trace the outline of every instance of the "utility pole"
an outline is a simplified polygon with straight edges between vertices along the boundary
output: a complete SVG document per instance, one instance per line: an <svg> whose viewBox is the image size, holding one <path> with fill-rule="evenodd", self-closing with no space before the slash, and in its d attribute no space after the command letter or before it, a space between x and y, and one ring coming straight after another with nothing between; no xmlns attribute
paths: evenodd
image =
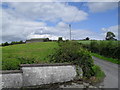
<svg viewBox="0 0 120 90"><path fill-rule="evenodd" d="M70 41L71 39L71 24L69 24L70 34Z"/></svg>

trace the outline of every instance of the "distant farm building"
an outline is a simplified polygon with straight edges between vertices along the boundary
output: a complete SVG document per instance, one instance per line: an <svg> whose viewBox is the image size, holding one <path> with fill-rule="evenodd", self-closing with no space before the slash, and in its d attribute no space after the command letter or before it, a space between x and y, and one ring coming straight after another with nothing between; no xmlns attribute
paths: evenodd
<svg viewBox="0 0 120 90"><path fill-rule="evenodd" d="M26 40L26 43L30 43L37 42L45 42L49 41L49 38L32 38L34 39Z"/></svg>

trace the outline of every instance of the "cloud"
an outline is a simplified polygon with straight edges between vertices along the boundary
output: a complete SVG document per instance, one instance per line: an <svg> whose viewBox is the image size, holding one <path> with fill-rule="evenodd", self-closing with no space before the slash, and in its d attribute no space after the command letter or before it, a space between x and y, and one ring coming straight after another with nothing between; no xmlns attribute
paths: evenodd
<svg viewBox="0 0 120 90"><path fill-rule="evenodd" d="M2 13L2 17L0 17L2 20L2 24L1 22L2 26L2 37L1 35L3 42L6 41L12 41L15 40L13 41L21 40L25 40L27 36L36 30L44 28L46 25L45 23L41 22L36 22L28 21L21 19L16 18L9 14L3 10Z"/></svg>
<svg viewBox="0 0 120 90"><path fill-rule="evenodd" d="M71 22L76 13L78 13L78 17L74 20L75 22L80 21L87 19L87 13L86 13L83 11L79 10L74 6L65 5L64 3L49 3L45 2L47 3L2 3L4 4L2 10L2 12L0 12L2 16L0 18L3 21L0 23L2 26L1 25L2 31L2 35L0 35L2 38L2 42L8 41L6 42L14 41L25 40L30 38L39 37L48 37L51 39L56 39L60 36L62 36L68 38L68 32L69 34L68 24L67 26L66 22ZM55 27L51 26L49 26L44 22L48 22L46 21L55 22L57 21L58 23Z"/></svg>
<svg viewBox="0 0 120 90"><path fill-rule="evenodd" d="M4 0L1 2L116 2L120 1L120 0L33 0L35 1L31 0Z"/></svg>
<svg viewBox="0 0 120 90"><path fill-rule="evenodd" d="M108 10L111 10L117 7L118 7L118 3L116 2L89 2L87 5L90 11L95 13L98 12L104 12Z"/></svg>
<svg viewBox="0 0 120 90"><path fill-rule="evenodd" d="M33 35L29 35L27 38L29 39L34 38L49 38L51 40L58 40L58 36L47 34L42 35L32 34ZM63 39L64 41L64 38Z"/></svg>
<svg viewBox="0 0 120 90"><path fill-rule="evenodd" d="M98 35L100 34L92 31L92 30L78 29L77 30L73 30L72 33L72 38L74 39L78 39L76 40L81 39L86 39L84 38L88 37L93 40L94 38L94 40L98 40L102 39L101 35Z"/></svg>
<svg viewBox="0 0 120 90"><path fill-rule="evenodd" d="M83 1L83 0L69 0L70 2L119 2L120 0L85 0ZM65 1L65 0L59 0L59 1ZM66 1L67 1L67 0Z"/></svg>
<svg viewBox="0 0 120 90"><path fill-rule="evenodd" d="M53 40L58 40L58 37L63 37L64 40L69 39L70 35L69 37L69 33L70 33L68 28L66 28L66 30L62 28L58 27L47 27L48 29L52 29L52 31L48 34L44 34L40 33L42 34L37 34L33 33L26 38L30 38L28 39L33 38L49 38ZM97 39L95 38L100 39L102 39L98 37L100 36L96 33L89 30L83 30L79 29L75 30L77 29L72 29L72 30L71 34L72 33L71 37L73 41L73 39L76 40L85 39L86 37L90 37L90 39ZM46 32L46 30L42 31L45 32Z"/></svg>
<svg viewBox="0 0 120 90"><path fill-rule="evenodd" d="M32 38L49 38L53 40L57 40L59 36L60 37L63 37L63 39L69 39L69 29L68 24L65 24L67 23L61 21L56 24L56 26L49 26L44 22L39 22L23 19L14 17L10 14L7 12L3 10L1 19L3 19L2 26L2 36L1 36L3 40L3 42L10 41L8 42L13 41L15 41L24 40ZM95 33L88 30L80 30L72 29L72 39L82 39L87 37L87 36L91 38L90 34L91 35L92 33L92 35L96 35Z"/></svg>
<svg viewBox="0 0 120 90"><path fill-rule="evenodd" d="M64 28L68 27L68 24L67 24L63 22L59 22L57 25L57 27Z"/></svg>
<svg viewBox="0 0 120 90"><path fill-rule="evenodd" d="M15 16L15 17L27 19L36 20L49 21L54 22L58 20L61 20L65 22L72 22L72 21L75 16L77 12L78 16L74 21L76 22L79 21L86 20L88 15L87 13L81 10L77 10L79 9L73 6L65 5L65 3L60 3L44 2L46 3L42 2L36 3L37 2L30 3L26 2L28 3L23 2L25 3L19 2L21 3L8 3L6 4L10 7L7 9L5 9L7 12Z"/></svg>
<svg viewBox="0 0 120 90"><path fill-rule="evenodd" d="M107 28L103 28L101 29L102 31L101 35L105 37L106 37L106 33L109 32L109 31L114 33L117 39L118 39L118 27L120 26L116 25L115 26L111 26Z"/></svg>
<svg viewBox="0 0 120 90"><path fill-rule="evenodd" d="M67 23L72 21L76 13L78 13L77 16L78 16L75 20L75 22L81 21L87 19L88 14L85 12L81 10L79 10L74 6L65 5L64 3L5 3L10 7L8 8L4 7L2 10L2 16L0 16L0 20L2 20L2 27L1 25L2 31L2 35L0 35L1 36L3 41L1 42L6 42L24 40L32 38L44 38L57 39L62 36L64 40L65 39L69 39L69 34L70 32L69 27ZM90 39L102 39L102 36L94 32L91 31L93 30L76 29L72 28L72 39L83 39L87 37L90 37ZM47 25L47 21L51 22L55 22L56 24L55 26L51 26Z"/></svg>

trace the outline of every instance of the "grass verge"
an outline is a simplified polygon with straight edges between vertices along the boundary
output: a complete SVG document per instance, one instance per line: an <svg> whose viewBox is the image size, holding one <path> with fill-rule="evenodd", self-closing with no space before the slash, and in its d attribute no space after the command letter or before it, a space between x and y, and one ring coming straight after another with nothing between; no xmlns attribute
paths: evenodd
<svg viewBox="0 0 120 90"><path fill-rule="evenodd" d="M92 67L95 73L95 78L94 82L99 82L103 80L105 76L105 74L98 65L95 65Z"/></svg>
<svg viewBox="0 0 120 90"><path fill-rule="evenodd" d="M89 78L83 77L83 81L85 81L86 82L94 85L103 81L106 75L105 74L98 65L95 65L92 67L94 72L95 72L95 75L88 79Z"/></svg>
<svg viewBox="0 0 120 90"><path fill-rule="evenodd" d="M91 55L101 59L104 60L117 64L120 64L120 61L118 59L108 58L95 53L91 53Z"/></svg>

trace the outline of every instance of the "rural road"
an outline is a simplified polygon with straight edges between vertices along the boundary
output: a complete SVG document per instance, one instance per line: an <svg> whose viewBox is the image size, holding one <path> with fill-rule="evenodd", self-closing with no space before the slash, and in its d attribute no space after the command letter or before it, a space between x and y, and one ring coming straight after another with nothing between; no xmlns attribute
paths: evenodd
<svg viewBox="0 0 120 90"><path fill-rule="evenodd" d="M116 64L110 63L112 62L105 61L95 57L93 57L94 61L95 64L100 66L103 71L105 72L106 76L104 80L100 85L103 85L103 88L118 88L118 65Z"/></svg>

